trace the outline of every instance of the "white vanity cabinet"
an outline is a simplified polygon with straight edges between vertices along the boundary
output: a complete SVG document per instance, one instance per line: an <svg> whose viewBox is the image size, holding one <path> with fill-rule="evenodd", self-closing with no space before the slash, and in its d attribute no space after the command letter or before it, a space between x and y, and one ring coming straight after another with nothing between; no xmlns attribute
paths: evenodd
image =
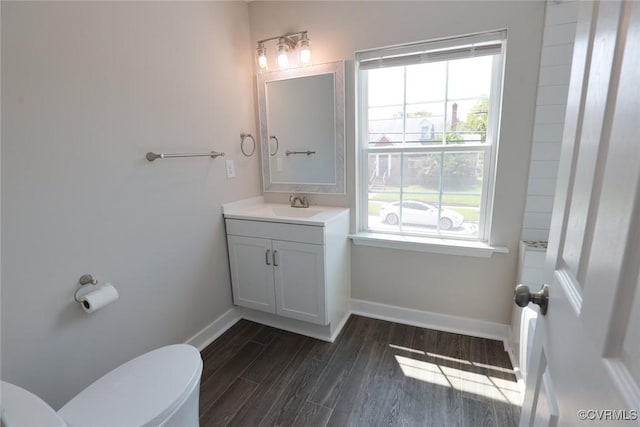
<svg viewBox="0 0 640 427"><path fill-rule="evenodd" d="M227 235L234 304L254 309L274 313L276 312L275 303L274 273L272 263L272 249L271 240L258 238L233 235Z"/></svg>
<svg viewBox="0 0 640 427"><path fill-rule="evenodd" d="M225 218L234 304L251 309L275 314L277 318L284 317L323 326L334 324L326 329L331 336L348 312L350 271L349 243L347 237L349 225L348 209L336 209L336 213L327 220L313 222L294 218L289 222L281 218L256 218L225 214ZM323 331L313 331L317 335L324 335ZM297 331L296 325L290 326Z"/></svg>
<svg viewBox="0 0 640 427"><path fill-rule="evenodd" d="M326 308L326 292L324 276L324 245L241 236L228 234L228 242L234 303L238 305L323 325L327 323L328 316Z"/></svg>
<svg viewBox="0 0 640 427"><path fill-rule="evenodd" d="M325 246L313 244L273 240L274 272L276 304L276 313L287 317L324 325L328 323L328 314L326 305L327 293L324 274L325 270L324 255Z"/></svg>

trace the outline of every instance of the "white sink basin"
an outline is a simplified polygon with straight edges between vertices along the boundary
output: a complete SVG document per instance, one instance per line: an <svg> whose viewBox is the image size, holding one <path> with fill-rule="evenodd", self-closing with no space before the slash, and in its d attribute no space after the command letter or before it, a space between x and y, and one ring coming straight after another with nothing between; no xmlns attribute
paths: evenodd
<svg viewBox="0 0 640 427"><path fill-rule="evenodd" d="M276 216L290 217L297 218L310 218L322 212L322 210L314 208L295 208L284 206L274 206L269 208L273 213Z"/></svg>
<svg viewBox="0 0 640 427"><path fill-rule="evenodd" d="M324 225L341 215L348 214L348 209L335 207L320 206L316 205L308 208L293 208L286 204L265 203L261 197L244 200L223 205L223 213L226 218L249 219L273 222L292 223L314 225Z"/></svg>

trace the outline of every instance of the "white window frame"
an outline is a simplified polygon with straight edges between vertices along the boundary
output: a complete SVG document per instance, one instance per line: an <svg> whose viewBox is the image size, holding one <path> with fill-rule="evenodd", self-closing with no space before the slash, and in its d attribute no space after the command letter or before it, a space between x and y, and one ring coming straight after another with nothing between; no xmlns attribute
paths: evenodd
<svg viewBox="0 0 640 427"><path fill-rule="evenodd" d="M356 114L357 167L356 202L358 233L352 237L355 244L368 244L363 241L377 238L382 244L372 246L396 247L398 243L411 242L409 249L418 250L415 244L425 243L427 247L447 245L482 249L483 256L495 252L507 252L506 248L490 246L491 226L497 158L502 99L502 91L506 50L506 30L484 33L356 52L355 59L356 89L358 106ZM457 59L474 56L494 55L489 109L490 113L487 125L486 143L480 144L441 145L371 148L366 138L368 131L367 74L364 70L389 66L398 66ZM429 234L414 234L403 231L368 229L368 155L372 153L412 153L469 151L469 147L474 151L481 151L485 154L478 236L464 236ZM390 241L394 240L397 235L396 244L390 245ZM437 250L434 252L451 252Z"/></svg>

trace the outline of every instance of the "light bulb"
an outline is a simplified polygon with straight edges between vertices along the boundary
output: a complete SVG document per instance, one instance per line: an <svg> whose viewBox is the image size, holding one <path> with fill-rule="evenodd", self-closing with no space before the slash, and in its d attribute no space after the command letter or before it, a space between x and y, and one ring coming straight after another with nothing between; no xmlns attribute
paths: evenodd
<svg viewBox="0 0 640 427"><path fill-rule="evenodd" d="M307 65L311 62L311 55L310 44L306 33L303 33L300 42L300 60L302 64Z"/></svg>
<svg viewBox="0 0 640 427"><path fill-rule="evenodd" d="M261 69L265 69L267 66L266 50L263 43L259 43L257 50L258 64Z"/></svg>
<svg viewBox="0 0 640 427"><path fill-rule="evenodd" d="M278 54L277 62L278 60L278 66L281 68L286 68L288 65L288 57L285 51Z"/></svg>
<svg viewBox="0 0 640 427"><path fill-rule="evenodd" d="M306 65L310 64L311 60L311 52L309 48L308 47L306 48L302 48L300 52L300 59L302 64Z"/></svg>
<svg viewBox="0 0 640 427"><path fill-rule="evenodd" d="M258 57L258 63L259 67L263 69L267 67L267 59L265 55L262 55Z"/></svg>
<svg viewBox="0 0 640 427"><path fill-rule="evenodd" d="M279 41L278 46L278 54L277 58L278 66L281 68L285 68L289 65L288 64L287 45L282 37Z"/></svg>

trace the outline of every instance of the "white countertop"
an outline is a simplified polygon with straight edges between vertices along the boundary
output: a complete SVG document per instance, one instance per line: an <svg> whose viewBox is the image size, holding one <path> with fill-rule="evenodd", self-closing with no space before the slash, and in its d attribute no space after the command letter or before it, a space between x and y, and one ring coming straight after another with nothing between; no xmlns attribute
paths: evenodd
<svg viewBox="0 0 640 427"><path fill-rule="evenodd" d="M342 215L348 214L349 210L346 208L312 205L308 208L292 208L287 204L265 203L263 196L252 198L229 203L222 205L223 214L225 218L245 219L251 220L319 226L323 226Z"/></svg>

